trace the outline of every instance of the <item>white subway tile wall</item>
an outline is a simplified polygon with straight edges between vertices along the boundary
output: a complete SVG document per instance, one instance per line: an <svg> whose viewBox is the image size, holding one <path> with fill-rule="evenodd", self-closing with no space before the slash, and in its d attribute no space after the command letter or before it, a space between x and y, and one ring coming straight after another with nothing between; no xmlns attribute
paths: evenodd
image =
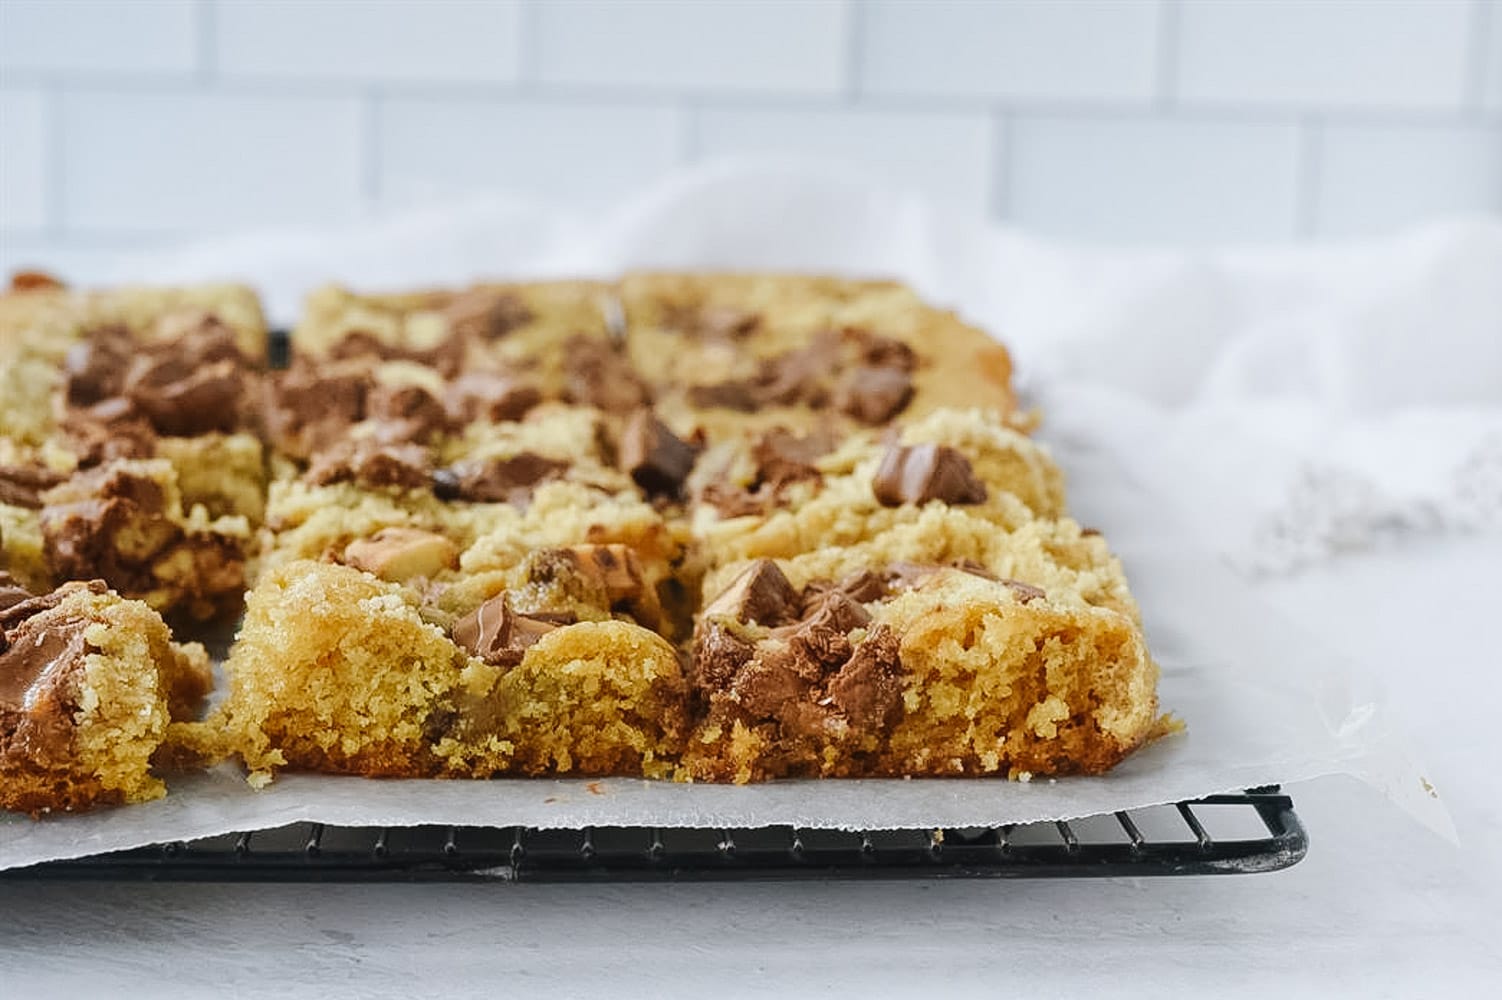
<svg viewBox="0 0 1502 1000"><path fill-rule="evenodd" d="M1245 241L1285 241L1294 237L1299 180L1299 134L1296 125L1258 122L1216 122L1038 117L1018 117L1011 130L1011 172L1006 185L1011 216L1029 227L1103 241L1116 241L1124 235L1154 242L1203 244L1220 242L1228 231Z"/></svg>
<svg viewBox="0 0 1502 1000"><path fill-rule="evenodd" d="M767 153L840 160L955 211L1017 221L1054 236L1112 241L1211 244L1369 235L1459 211L1502 212L1502 0L488 0L0 0L0 268L35 263L87 267L116 251L195 234L256 226L336 222L483 191L601 208L678 164L729 155Z"/></svg>
<svg viewBox="0 0 1502 1000"><path fill-rule="evenodd" d="M681 160L682 111L671 105L571 102L460 100L424 97L386 99L377 106L377 183L379 204L396 206L438 202L466 195L504 193L590 208L604 207L648 184Z"/></svg>
<svg viewBox="0 0 1502 1000"><path fill-rule="evenodd" d="M1154 95L1161 4L1155 0L1019 0L1001 3L970 2L966 0L874 0L862 5L863 22L856 51L861 91L868 94L961 98L1148 103Z"/></svg>

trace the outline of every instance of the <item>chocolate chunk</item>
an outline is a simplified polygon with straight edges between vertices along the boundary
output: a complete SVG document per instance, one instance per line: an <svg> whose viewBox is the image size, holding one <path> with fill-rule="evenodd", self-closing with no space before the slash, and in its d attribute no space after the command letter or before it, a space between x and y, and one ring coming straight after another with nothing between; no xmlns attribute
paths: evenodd
<svg viewBox="0 0 1502 1000"><path fill-rule="evenodd" d="M119 459L149 458L155 454L157 434L150 422L139 412L131 401L119 396L109 398L85 408L72 408L62 417L61 428L78 459L80 468L89 469Z"/></svg>
<svg viewBox="0 0 1502 1000"><path fill-rule="evenodd" d="M0 503L31 509L40 509L42 505L41 494L47 490L63 481L66 477L40 465L0 465Z"/></svg>
<svg viewBox="0 0 1502 1000"><path fill-rule="evenodd" d="M747 380L732 380L714 384L689 386L687 394L689 401L694 406L704 408L721 408L744 412L754 412L762 405L754 382Z"/></svg>
<svg viewBox="0 0 1502 1000"><path fill-rule="evenodd" d="M180 436L233 431L240 421L244 374L234 361L227 360L197 366L189 358L167 355L137 357L125 375L123 393L151 423L157 433Z"/></svg>
<svg viewBox="0 0 1502 1000"><path fill-rule="evenodd" d="M815 408L827 403L826 378L839 364L840 336L830 331L824 331L815 336L806 346L792 350L763 362L758 380L757 396L759 402L791 405L801 403Z"/></svg>
<svg viewBox="0 0 1502 1000"><path fill-rule="evenodd" d="M31 599L33 596L29 590L19 584L10 573L0 570L0 630L10 627L11 623L5 618L6 611Z"/></svg>
<svg viewBox="0 0 1502 1000"><path fill-rule="evenodd" d="M428 349L410 348L400 344L388 343L372 333L364 330L353 330L344 333L325 353L331 361L364 360L368 362L381 361L406 361L432 368L447 378L455 377L463 367L466 355L464 338L446 337ZM297 362L307 365L306 359L299 357Z"/></svg>
<svg viewBox="0 0 1502 1000"><path fill-rule="evenodd" d="M136 347L134 338L128 329L121 325L109 325L89 331L84 338L70 348L64 362L65 398L73 406L88 406L108 397L119 395L123 387L125 373Z"/></svg>
<svg viewBox="0 0 1502 1000"><path fill-rule="evenodd" d="M708 341L737 341L743 339L756 329L762 319L758 314L727 305L698 304L684 308L673 308L666 311L663 322L667 328Z"/></svg>
<svg viewBox="0 0 1502 1000"><path fill-rule="evenodd" d="M857 571L848 575L837 583L829 580L815 580L806 585L802 595L803 617L807 617L817 611L829 592L839 592L855 602L862 604L885 598L890 591L886 578L868 569Z"/></svg>
<svg viewBox="0 0 1502 1000"><path fill-rule="evenodd" d="M716 689L727 688L741 669L752 659L754 648L751 644L735 636L718 622L710 622L701 627L693 650L692 671L700 684Z"/></svg>
<svg viewBox="0 0 1502 1000"><path fill-rule="evenodd" d="M1036 599L1041 599L1046 596L1045 591L1032 585L1012 579L1002 579L1001 583L1014 592L1019 603L1027 604Z"/></svg>
<svg viewBox="0 0 1502 1000"><path fill-rule="evenodd" d="M58 606L64 598L77 591L84 590L97 594L104 593L108 588L103 580L71 581L46 594L34 595L16 583L8 573L0 572L0 632L11 630L30 618Z"/></svg>
<svg viewBox="0 0 1502 1000"><path fill-rule="evenodd" d="M192 312L164 317L157 327L162 338L136 347L118 389L151 424L158 433L186 436L216 431L231 432L246 421L248 414L244 399L253 368L239 350L234 331L210 314Z"/></svg>
<svg viewBox="0 0 1502 1000"><path fill-rule="evenodd" d="M458 499L475 502L507 502L524 505L529 500L533 489L542 482L560 477L569 469L569 463L530 452L523 452L515 456L479 462L463 462L434 474L434 492L442 499Z"/></svg>
<svg viewBox="0 0 1502 1000"><path fill-rule="evenodd" d="M755 492L724 482L714 482L706 485L699 493L698 500L715 508L722 519L764 514L775 505L776 499L770 491Z"/></svg>
<svg viewBox="0 0 1502 1000"><path fill-rule="evenodd" d="M367 394L373 382L368 372L330 371L306 363L295 363L291 369L267 381L263 409L265 428L272 442L278 449L295 458L305 459L343 439L351 426L364 418Z"/></svg>
<svg viewBox="0 0 1502 1000"><path fill-rule="evenodd" d="M823 433L815 432L801 437L784 428L771 428L762 434L752 447L752 456L757 465L757 483L779 493L798 481L822 481L822 474L814 463L833 448L835 442Z"/></svg>
<svg viewBox="0 0 1502 1000"><path fill-rule="evenodd" d="M949 446L927 443L911 446L893 445L886 453L871 484L876 498L883 506L899 506L905 503L921 504L934 499L950 504L972 504L984 502L987 496L986 485L976 478L969 461L962 453Z"/></svg>
<svg viewBox="0 0 1502 1000"><path fill-rule="evenodd" d="M725 589L703 608L704 619L719 616L770 626L780 625L795 616L799 608L799 596L776 563L769 559L758 559L737 575Z"/></svg>
<svg viewBox="0 0 1502 1000"><path fill-rule="evenodd" d="M639 559L629 546L617 543L582 544L566 547L540 550L532 556L528 570L528 582L537 585L558 600L548 600L553 605L570 601L598 605L602 603L611 610L629 614L645 627L656 628L661 625L662 609L655 589L649 585Z"/></svg>
<svg viewBox="0 0 1502 1000"><path fill-rule="evenodd" d="M316 485L353 481L363 486L376 488L420 489L430 486L432 474L431 460L428 450L420 445L386 443L368 440L346 440L315 455L303 479Z"/></svg>
<svg viewBox="0 0 1502 1000"><path fill-rule="evenodd" d="M510 605L508 595L504 592L489 599L473 611L456 621L451 631L455 643L473 655L495 666L513 667L521 663L527 650L548 633L560 627L560 623L515 612Z"/></svg>
<svg viewBox="0 0 1502 1000"><path fill-rule="evenodd" d="M1101 536L1102 532L1098 529L1087 527L1081 529L1080 533L1081 537L1094 537Z"/></svg>
<svg viewBox="0 0 1502 1000"><path fill-rule="evenodd" d="M507 375L489 372L471 372L460 376L449 385L446 397L446 405L452 419L462 424L484 419L493 422L518 420L542 401L542 393L532 384Z"/></svg>
<svg viewBox="0 0 1502 1000"><path fill-rule="evenodd" d="M449 416L443 405L430 393L419 385L378 385L368 392L366 404L367 417L381 422L376 434L382 441L426 443L436 436L451 429Z"/></svg>
<svg viewBox="0 0 1502 1000"><path fill-rule="evenodd" d="M623 352L611 343L594 337L577 335L568 339L563 346L565 369L564 399L573 403L593 406L607 412L625 414L652 404L652 391Z"/></svg>
<svg viewBox="0 0 1502 1000"><path fill-rule="evenodd" d="M854 727L870 731L878 731L889 727L896 719L902 706L903 680L899 638L885 623L876 626L856 648L851 656L828 684L829 697Z"/></svg>
<svg viewBox="0 0 1502 1000"><path fill-rule="evenodd" d="M698 454L694 448L675 435L647 409L635 412L624 428L619 447L619 465L649 497L677 498Z"/></svg>
<svg viewBox="0 0 1502 1000"><path fill-rule="evenodd" d="M835 405L842 412L865 424L876 425L885 423L906 408L914 394L911 374L899 368L862 366L849 371L843 380L835 396Z"/></svg>
<svg viewBox="0 0 1502 1000"><path fill-rule="evenodd" d="M400 582L419 577L433 577L445 569L458 569L459 548L449 539L433 532L410 528L387 527L370 537L353 541L344 549L343 562L388 581Z"/></svg>
<svg viewBox="0 0 1502 1000"><path fill-rule="evenodd" d="M474 288L456 294L441 311L452 333L459 337L472 337L484 341L491 341L533 321L534 315L523 300L513 293L494 289Z"/></svg>
<svg viewBox="0 0 1502 1000"><path fill-rule="evenodd" d="M856 601L864 604L887 597L888 591L886 582L881 576L868 569L854 572L837 583L837 589Z"/></svg>
<svg viewBox="0 0 1502 1000"><path fill-rule="evenodd" d="M834 447L835 441L821 429L801 437L784 428L776 427L765 432L752 446L752 456L757 466L755 480L746 488L723 481L707 484L701 491L697 499L715 507L723 518L765 513L785 502L788 488L799 482L819 482L823 475L814 463Z"/></svg>
<svg viewBox="0 0 1502 1000"><path fill-rule="evenodd" d="M44 552L49 570L56 579L102 579L124 592L136 594L148 591L156 585L151 565L184 537L182 529L166 515L166 498L161 486L149 478L114 465L78 474L48 495L41 516Z"/></svg>
<svg viewBox="0 0 1502 1000"><path fill-rule="evenodd" d="M24 747L33 763L41 763L37 758L65 754L71 741L72 718L77 709L69 690L72 673L82 668L87 646L84 634L88 621L52 608L33 616L6 632L7 648L0 655L0 720L7 715L8 743Z"/></svg>
<svg viewBox="0 0 1502 1000"><path fill-rule="evenodd" d="M852 630L868 625L870 616L861 605L839 590L830 590L819 593L812 603L808 614L801 622L774 630L774 635L786 637L795 654L816 667L812 672L816 678L826 670L839 666L851 655L852 649L848 636Z"/></svg>
<svg viewBox="0 0 1502 1000"><path fill-rule="evenodd" d="M752 719L775 718L788 702L807 698L811 685L809 678L799 672L793 656L764 655L760 658L750 661L736 674L729 686L731 697Z"/></svg>
<svg viewBox="0 0 1502 1000"><path fill-rule="evenodd" d="M909 373L917 369L918 358L913 349L905 342L875 334L859 328L851 328L844 331L845 340L855 345L859 356L864 365L876 368L887 368Z"/></svg>

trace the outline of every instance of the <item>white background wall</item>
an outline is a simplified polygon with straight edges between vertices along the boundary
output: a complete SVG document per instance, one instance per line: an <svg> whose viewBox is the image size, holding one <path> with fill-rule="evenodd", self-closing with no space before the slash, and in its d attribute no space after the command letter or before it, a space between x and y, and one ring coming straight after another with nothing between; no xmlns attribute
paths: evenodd
<svg viewBox="0 0 1502 1000"><path fill-rule="evenodd" d="M1457 210L1502 211L1502 0L711 0L0 0L0 267L37 261L80 273L109 252L231 227L344 220L479 190L511 191L590 206L608 203L678 164L750 150L846 158L958 210L1018 221L1048 233L1113 241L1217 243L1368 235Z"/></svg>

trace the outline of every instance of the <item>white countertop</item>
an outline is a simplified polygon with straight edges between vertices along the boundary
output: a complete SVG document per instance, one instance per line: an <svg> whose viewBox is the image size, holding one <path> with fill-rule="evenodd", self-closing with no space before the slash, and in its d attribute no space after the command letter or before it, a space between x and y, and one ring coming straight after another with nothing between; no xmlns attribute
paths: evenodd
<svg viewBox="0 0 1502 1000"><path fill-rule="evenodd" d="M1502 978L1502 856L1502 784L1494 773L1502 752L1495 712L1502 695L1498 629L1502 538L1421 542L1263 585L1264 592L1294 617L1343 643L1358 660L1383 676L1456 820L1464 845L1453 849L1349 778L1313 782L1291 789L1313 842L1309 858L1283 874L1215 878L931 883L630 886L260 886L0 884L0 995L21 997L57 995L236 996L280 993L314 984L334 996L501 995L518 987L545 996L805 994L1238 995L1480 996Z"/></svg>

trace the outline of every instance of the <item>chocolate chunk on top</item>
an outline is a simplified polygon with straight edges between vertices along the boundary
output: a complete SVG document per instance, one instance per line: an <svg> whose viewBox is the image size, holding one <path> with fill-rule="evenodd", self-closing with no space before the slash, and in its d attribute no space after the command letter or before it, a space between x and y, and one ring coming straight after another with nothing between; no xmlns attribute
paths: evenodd
<svg viewBox="0 0 1502 1000"><path fill-rule="evenodd" d="M352 425L364 419L367 395L374 382L368 372L295 363L292 368L275 376L266 383L263 417L268 437L278 449L295 458L305 458L341 440Z"/></svg>
<svg viewBox="0 0 1502 1000"><path fill-rule="evenodd" d="M441 312L452 333L460 337L472 337L486 341L498 339L513 330L532 322L534 315L523 300L513 293L497 289L473 288L456 294L443 308Z"/></svg>
<svg viewBox="0 0 1502 1000"><path fill-rule="evenodd" d="M66 400L73 406L88 406L120 393L123 386L124 376L135 347L134 338L123 325L109 325L92 330L68 350L64 364Z"/></svg>
<svg viewBox="0 0 1502 1000"><path fill-rule="evenodd" d="M508 595L504 592L486 601L473 611L457 620L452 627L451 634L456 644L474 656L496 666L513 667L521 663L526 651L545 635L561 626L564 622L521 614L512 609Z"/></svg>
<svg viewBox="0 0 1502 1000"><path fill-rule="evenodd" d="M528 583L534 585L550 607L572 603L608 607L610 611L627 613L644 627L655 629L661 626L663 612L656 589L648 582L640 560L630 546L619 543L599 543L538 550L531 556L527 573Z"/></svg>
<svg viewBox="0 0 1502 1000"><path fill-rule="evenodd" d="M648 496L672 498L678 497L698 455L696 449L675 435L648 410L639 410L630 418L622 434L619 449L619 465Z"/></svg>
<svg viewBox="0 0 1502 1000"><path fill-rule="evenodd" d="M441 403L423 387L412 384L400 385L376 385L368 394L366 407L367 417L378 421L377 435L384 441L426 443L436 436L450 430L452 426L447 412Z"/></svg>
<svg viewBox="0 0 1502 1000"><path fill-rule="evenodd" d="M542 401L542 394L537 387L521 379L503 373L478 371L465 373L450 383L447 389L445 403L452 420L463 423L484 419L495 422L518 420Z"/></svg>
<svg viewBox="0 0 1502 1000"><path fill-rule="evenodd" d="M853 727L866 730L880 730L890 725L901 710L903 689L899 639L891 628L884 623L876 626L854 650L851 656L828 684L829 696Z"/></svg>
<svg viewBox="0 0 1502 1000"><path fill-rule="evenodd" d="M523 452L513 456L482 461L462 462L433 474L434 493L441 499L522 504L527 503L534 488L543 482L561 477L569 468L569 462L529 452Z"/></svg>
<svg viewBox="0 0 1502 1000"><path fill-rule="evenodd" d="M565 383L564 396L567 402L592 406L610 413L626 414L653 403L652 391L624 353L614 344L594 337L578 335L568 338L563 347L565 362Z"/></svg>
<svg viewBox="0 0 1502 1000"><path fill-rule="evenodd" d="M401 582L418 577L432 578L444 569L458 569L459 548L449 539L434 532L404 527L386 527L369 537L354 540L344 549L343 562L387 581Z"/></svg>
<svg viewBox="0 0 1502 1000"><path fill-rule="evenodd" d="M906 408L915 393L911 375L904 369L892 367L859 366L847 374L836 393L835 404L842 412L867 425L883 424Z"/></svg>
<svg viewBox="0 0 1502 1000"><path fill-rule="evenodd" d="M318 485L349 481L373 488L421 489L430 485L432 463L428 450L421 445L364 440L346 440L315 455L304 477L305 481Z"/></svg>
<svg viewBox="0 0 1502 1000"><path fill-rule="evenodd" d="M42 505L41 494L64 480L65 476L39 465L0 465L0 503L32 509L39 509Z"/></svg>
<svg viewBox="0 0 1502 1000"><path fill-rule="evenodd" d="M799 609L799 595L777 564L769 559L758 559L741 572L722 592L703 608L704 619L718 616L770 626L782 624L796 616Z"/></svg>
<svg viewBox="0 0 1502 1000"><path fill-rule="evenodd" d="M13 745L25 746L27 757L38 763L49 757L67 755L72 739L72 717L77 710L71 677L82 668L88 650L85 634L89 622L64 610L50 608L33 615L5 632L4 648L0 653L0 715Z"/></svg>
<svg viewBox="0 0 1502 1000"><path fill-rule="evenodd" d="M884 506L900 506L905 503L921 504L933 500L939 500L949 504L974 504L984 502L987 497L986 485L976 477L968 459L960 451L945 445L925 443L913 446L893 445L887 451L872 481L872 488L877 500Z"/></svg>

